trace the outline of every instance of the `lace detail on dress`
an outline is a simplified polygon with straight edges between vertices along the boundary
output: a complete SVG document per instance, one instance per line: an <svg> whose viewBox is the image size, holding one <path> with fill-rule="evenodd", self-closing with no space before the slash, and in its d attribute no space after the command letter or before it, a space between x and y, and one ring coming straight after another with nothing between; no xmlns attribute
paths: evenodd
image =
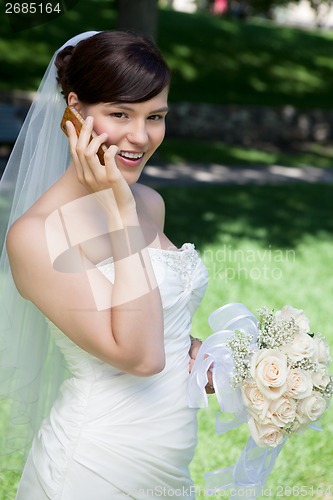
<svg viewBox="0 0 333 500"><path fill-rule="evenodd" d="M148 247L152 260L159 262L165 265L180 276L184 288L190 287L193 277L193 273L200 260L199 255L195 248L194 244L185 242L179 250L170 250L152 247ZM97 264L97 267L103 269L103 274L114 284L114 270L113 261L112 257Z"/></svg>
<svg viewBox="0 0 333 500"><path fill-rule="evenodd" d="M185 243L180 250L165 250L157 248L151 248L149 249L152 253L154 259L164 263L175 272L179 273L185 286L186 287L190 285L192 279L193 273L198 263L199 259L199 255L195 248L194 244L190 243Z"/></svg>

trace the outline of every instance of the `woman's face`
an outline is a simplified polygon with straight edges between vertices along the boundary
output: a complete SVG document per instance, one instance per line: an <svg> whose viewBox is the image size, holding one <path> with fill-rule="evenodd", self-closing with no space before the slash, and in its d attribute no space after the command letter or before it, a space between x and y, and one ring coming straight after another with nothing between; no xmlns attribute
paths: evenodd
<svg viewBox="0 0 333 500"><path fill-rule="evenodd" d="M115 145L118 147L119 151L116 157L116 163L128 184L133 184L138 180L145 165L155 151L163 140L165 133L165 117L168 110L167 106L168 88L166 87L162 92L148 101L137 103L101 103L90 105L79 103L75 106L80 112L83 117L91 116L95 119L93 127L97 134L108 133L108 138L105 144L108 146Z"/></svg>

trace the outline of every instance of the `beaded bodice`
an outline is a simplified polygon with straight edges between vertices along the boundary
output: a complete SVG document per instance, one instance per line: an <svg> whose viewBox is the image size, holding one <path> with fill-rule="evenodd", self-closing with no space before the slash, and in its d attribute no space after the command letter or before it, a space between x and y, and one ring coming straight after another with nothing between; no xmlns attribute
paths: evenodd
<svg viewBox="0 0 333 500"><path fill-rule="evenodd" d="M153 260L159 261L163 263L174 272L179 275L185 287L190 286L194 270L197 267L199 259L199 255L192 243L185 243L179 251L165 250L150 248L150 252Z"/></svg>

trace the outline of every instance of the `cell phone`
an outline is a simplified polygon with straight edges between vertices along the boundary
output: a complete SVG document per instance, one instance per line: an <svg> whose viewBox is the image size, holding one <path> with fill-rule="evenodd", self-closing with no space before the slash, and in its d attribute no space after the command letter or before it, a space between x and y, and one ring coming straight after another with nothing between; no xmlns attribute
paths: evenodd
<svg viewBox="0 0 333 500"><path fill-rule="evenodd" d="M68 136L66 125L66 121L71 121L75 128L78 137L79 136L82 126L84 122L84 118L80 114L73 106L67 106L65 110L62 118L60 127L63 132ZM102 165L104 165L104 154L107 149L106 145L102 144L97 151L97 155ZM91 139L97 136L96 132L93 129Z"/></svg>

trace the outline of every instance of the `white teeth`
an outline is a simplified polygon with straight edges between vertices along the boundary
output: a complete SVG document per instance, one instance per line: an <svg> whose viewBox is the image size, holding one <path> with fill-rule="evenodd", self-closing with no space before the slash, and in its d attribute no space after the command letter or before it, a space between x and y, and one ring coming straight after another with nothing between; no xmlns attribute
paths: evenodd
<svg viewBox="0 0 333 500"><path fill-rule="evenodd" d="M119 154L124 157L126 158L135 159L139 159L143 157L143 153L133 153L122 151Z"/></svg>

